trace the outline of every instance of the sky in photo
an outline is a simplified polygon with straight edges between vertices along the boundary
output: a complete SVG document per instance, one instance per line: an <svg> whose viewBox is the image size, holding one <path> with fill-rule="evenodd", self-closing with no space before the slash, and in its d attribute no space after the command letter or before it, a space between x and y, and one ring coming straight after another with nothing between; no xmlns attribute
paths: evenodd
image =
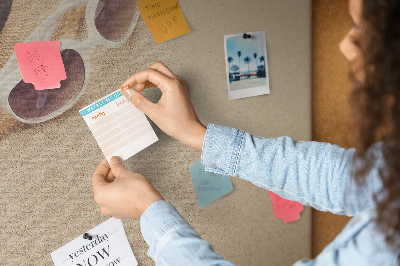
<svg viewBox="0 0 400 266"><path fill-rule="evenodd" d="M241 34L237 36L231 37L226 38L227 57L232 57L233 59L231 65L235 64L239 66L239 62L238 51L242 52L240 59L240 72L248 72L248 65L244 62L244 58L248 55L251 59L250 66L250 71L252 72L256 71L256 66L255 62L254 53L257 53L257 66L264 63L260 63L259 57L264 56L266 59L265 52L265 32L259 33L251 33L252 37L251 39L244 39Z"/></svg>

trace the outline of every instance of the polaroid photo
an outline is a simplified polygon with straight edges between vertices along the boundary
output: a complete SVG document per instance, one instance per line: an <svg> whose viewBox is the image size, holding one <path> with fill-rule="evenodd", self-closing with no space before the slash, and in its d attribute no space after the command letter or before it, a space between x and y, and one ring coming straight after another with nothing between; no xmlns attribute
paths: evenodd
<svg viewBox="0 0 400 266"><path fill-rule="evenodd" d="M262 95L270 93L266 45L265 36L265 31L259 31L255 32L249 32L224 36L224 40L226 67L228 91L228 99L231 100L255 96Z"/></svg>

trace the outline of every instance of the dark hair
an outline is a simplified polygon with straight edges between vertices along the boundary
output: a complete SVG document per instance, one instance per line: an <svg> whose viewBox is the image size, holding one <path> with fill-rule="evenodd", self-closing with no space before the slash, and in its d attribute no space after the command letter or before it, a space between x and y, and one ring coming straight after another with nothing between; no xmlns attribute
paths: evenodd
<svg viewBox="0 0 400 266"><path fill-rule="evenodd" d="M385 234L387 243L395 249L400 251L400 21L399 17L400 11L400 0L362 0L362 22L360 35L355 42L361 51L362 63L358 66L353 66L350 76L354 88L350 101L355 119L354 128L356 134L357 148L355 159L363 164L355 169L354 176L357 182L361 184L374 165L376 158L366 151L377 141L382 141L382 157L385 165L379 169L379 174L382 181L383 187L374 197L377 213L376 222L381 232ZM361 79L358 74L360 70L363 74Z"/></svg>

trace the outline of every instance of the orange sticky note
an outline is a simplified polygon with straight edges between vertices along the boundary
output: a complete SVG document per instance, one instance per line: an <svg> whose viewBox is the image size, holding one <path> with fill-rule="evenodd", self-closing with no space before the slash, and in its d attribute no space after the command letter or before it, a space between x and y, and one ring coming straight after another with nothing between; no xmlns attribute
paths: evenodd
<svg viewBox="0 0 400 266"><path fill-rule="evenodd" d="M144 20L157 43L160 43L185 34L191 31L184 17L183 13L179 4L178 0L137 0L138 7Z"/></svg>
<svg viewBox="0 0 400 266"><path fill-rule="evenodd" d="M300 213L304 210L304 206L301 203L287 200L277 195L270 191L270 196L274 212L276 218L281 219L286 223L288 223L300 219Z"/></svg>
<svg viewBox="0 0 400 266"><path fill-rule="evenodd" d="M41 90L59 88L60 86L60 81L67 78L60 51L60 41L37 41L39 42L18 43L14 45L15 52L23 79L25 83L32 83L36 90Z"/></svg>

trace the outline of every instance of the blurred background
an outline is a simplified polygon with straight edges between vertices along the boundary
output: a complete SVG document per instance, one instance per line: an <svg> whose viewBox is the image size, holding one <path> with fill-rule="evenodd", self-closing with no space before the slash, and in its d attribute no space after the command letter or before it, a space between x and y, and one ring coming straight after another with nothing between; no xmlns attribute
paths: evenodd
<svg viewBox="0 0 400 266"><path fill-rule="evenodd" d="M353 147L349 128L350 108L348 102L351 86L348 80L347 75L350 65L345 58L340 52L339 47L340 42L350 29L352 24L351 19L348 13L348 1L344 0L331 1L327 0L312 0L313 18L312 22L313 28L312 54L313 52L312 89L313 90L312 97L312 140L317 141L328 142L347 148ZM313 209L312 216L312 251L313 257L317 256L323 249L328 244L334 239L343 228L349 220L349 217L323 212Z"/></svg>

